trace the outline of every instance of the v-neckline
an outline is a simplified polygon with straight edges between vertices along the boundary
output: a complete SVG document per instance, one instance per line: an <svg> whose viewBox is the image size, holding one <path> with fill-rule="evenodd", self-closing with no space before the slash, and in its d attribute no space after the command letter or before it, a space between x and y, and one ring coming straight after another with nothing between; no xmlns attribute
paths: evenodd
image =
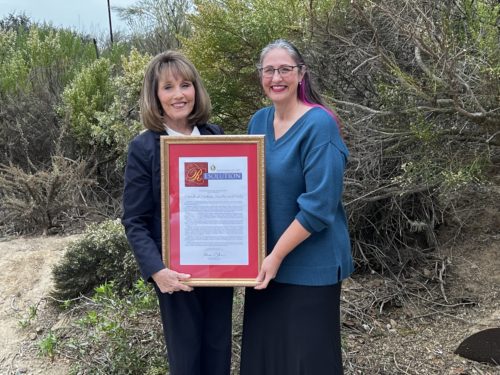
<svg viewBox="0 0 500 375"><path fill-rule="evenodd" d="M282 143L294 133L298 127L298 125L307 114L316 107L311 107L296 120L280 137L276 138L276 135L274 127L275 108L273 106L270 115L268 119L268 132L272 137L273 144L277 144Z"/></svg>

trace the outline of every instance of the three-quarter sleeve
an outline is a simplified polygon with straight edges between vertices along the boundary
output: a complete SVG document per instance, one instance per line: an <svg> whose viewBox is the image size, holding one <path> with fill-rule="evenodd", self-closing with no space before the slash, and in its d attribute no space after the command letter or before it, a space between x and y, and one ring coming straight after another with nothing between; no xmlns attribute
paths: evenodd
<svg viewBox="0 0 500 375"><path fill-rule="evenodd" d="M305 157L304 162L303 169L306 191L298 197L297 201L300 210L295 218L310 232L318 232L330 225L335 221L335 215L338 211L338 207L341 203L343 187L343 178L345 163L345 156L334 143L333 141L329 141L309 151Z"/></svg>

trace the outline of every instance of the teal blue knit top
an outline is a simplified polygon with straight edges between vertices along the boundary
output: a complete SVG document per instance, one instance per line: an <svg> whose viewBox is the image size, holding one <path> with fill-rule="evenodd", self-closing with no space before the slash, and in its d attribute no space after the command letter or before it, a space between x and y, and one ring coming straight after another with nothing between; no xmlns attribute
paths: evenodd
<svg viewBox="0 0 500 375"><path fill-rule="evenodd" d="M273 127L274 107L266 107L259 111L250 119L248 134L265 134L266 192L267 248L270 252L279 238L293 220L297 219L306 230L312 235L289 253L282 263L275 280L279 282L300 285L318 286L335 284L349 276L353 271L353 263L346 217L342 202L344 168L348 157L348 151L341 137L335 120L322 108L312 108L294 123L283 136L276 140Z"/></svg>

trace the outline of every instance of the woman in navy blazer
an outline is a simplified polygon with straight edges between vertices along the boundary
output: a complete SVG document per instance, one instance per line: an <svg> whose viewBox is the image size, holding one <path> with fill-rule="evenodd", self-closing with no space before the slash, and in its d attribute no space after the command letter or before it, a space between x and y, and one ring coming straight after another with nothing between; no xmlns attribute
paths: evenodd
<svg viewBox="0 0 500 375"><path fill-rule="evenodd" d="M181 282L191 276L165 268L161 255L160 140L161 135L206 135L223 134L222 129L218 125L207 124L211 106L209 97L193 64L177 51L167 51L154 57L147 67L140 98L141 120L146 130L133 139L129 145L124 184L122 223L144 279L153 283L158 296L171 375L230 375L231 346L232 288L222 287L206 287L193 289Z"/></svg>

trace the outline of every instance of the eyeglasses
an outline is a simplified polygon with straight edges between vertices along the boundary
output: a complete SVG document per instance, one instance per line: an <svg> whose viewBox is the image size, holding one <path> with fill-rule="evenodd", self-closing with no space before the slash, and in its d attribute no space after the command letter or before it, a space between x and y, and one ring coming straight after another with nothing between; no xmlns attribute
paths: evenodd
<svg viewBox="0 0 500 375"><path fill-rule="evenodd" d="M294 68L299 68L303 66L304 65L297 65L293 66L287 65L283 65L278 68L274 68L271 66L267 66L262 68L258 68L259 72L261 73L263 77L268 78L270 78L274 76L275 70L276 72L277 70L281 77L286 77L290 75Z"/></svg>

